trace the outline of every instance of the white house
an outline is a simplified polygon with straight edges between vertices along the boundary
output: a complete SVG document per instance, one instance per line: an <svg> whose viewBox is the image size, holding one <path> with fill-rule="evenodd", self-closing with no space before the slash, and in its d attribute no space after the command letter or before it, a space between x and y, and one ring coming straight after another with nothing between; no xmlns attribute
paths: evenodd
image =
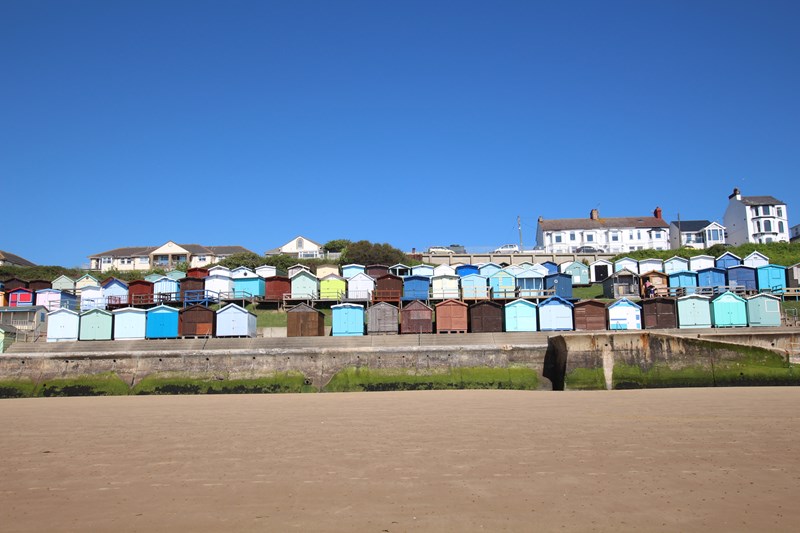
<svg viewBox="0 0 800 533"><path fill-rule="evenodd" d="M287 255L299 258L315 258L324 257L324 252L323 245L315 242L302 236L297 237L277 248L265 252L266 256L275 255Z"/></svg>
<svg viewBox="0 0 800 533"><path fill-rule="evenodd" d="M234 254L252 252L240 246L206 246L195 244L177 244L171 240L162 245L155 247L127 247L110 250L89 256L91 270L97 270L104 272L113 269L120 271L147 270L157 267L168 269L172 269L179 263L186 263L191 267L205 267L218 262Z"/></svg>
<svg viewBox="0 0 800 533"><path fill-rule="evenodd" d="M790 240L787 207L785 203L771 196L742 196L739 189L735 188L729 197L729 203L723 218L723 223L727 230L727 243L733 245L740 245L746 243L788 242Z"/></svg>
<svg viewBox="0 0 800 533"><path fill-rule="evenodd" d="M725 227L717 222L713 222L706 220L678 220L670 223L669 231L670 237L670 248L675 249L683 247L697 249L705 249L717 244L725 244Z"/></svg>
<svg viewBox="0 0 800 533"><path fill-rule="evenodd" d="M656 207L653 216L601 218L597 209L592 209L588 218L582 219L560 219L546 220L539 216L537 231L537 245L549 253L572 253L583 247L591 247L612 253L622 253L634 250L646 249L669 250L669 225L663 220L661 209Z"/></svg>

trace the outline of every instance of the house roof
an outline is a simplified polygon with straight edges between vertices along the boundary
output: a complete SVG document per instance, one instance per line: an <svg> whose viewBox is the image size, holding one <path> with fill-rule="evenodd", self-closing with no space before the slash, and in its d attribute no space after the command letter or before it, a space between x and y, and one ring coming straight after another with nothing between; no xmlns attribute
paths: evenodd
<svg viewBox="0 0 800 533"><path fill-rule="evenodd" d="M35 264L15 254L0 250L0 261L6 262L14 265L21 266L36 266Z"/></svg>
<svg viewBox="0 0 800 533"><path fill-rule="evenodd" d="M679 227L681 232L695 232L700 231L705 228L712 224L712 222L707 220L682 220L678 221L673 221L670 223L672 226Z"/></svg>
<svg viewBox="0 0 800 533"><path fill-rule="evenodd" d="M751 206L772 205L785 205L785 203L777 199L772 196L743 196L740 201L745 205Z"/></svg>
<svg viewBox="0 0 800 533"><path fill-rule="evenodd" d="M196 244L176 244L193 255L214 255L216 256L250 252L250 250L240 246L207 246ZM90 257L131 257L146 256L162 246L140 247L124 247L110 250L89 256Z"/></svg>
<svg viewBox="0 0 800 533"><path fill-rule="evenodd" d="M662 219L651 216L645 216L641 217L630 217L600 218L594 219L588 218L566 219L542 220L538 223L543 231L576 230L608 229L625 228L669 228L668 224Z"/></svg>

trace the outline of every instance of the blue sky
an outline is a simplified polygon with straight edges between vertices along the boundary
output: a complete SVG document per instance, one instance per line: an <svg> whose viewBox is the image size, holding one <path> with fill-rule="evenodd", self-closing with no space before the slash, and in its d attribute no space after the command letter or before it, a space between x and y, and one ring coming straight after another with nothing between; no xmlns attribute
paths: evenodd
<svg viewBox="0 0 800 533"><path fill-rule="evenodd" d="M301 235L319 242L342 238L388 242L405 250L458 243L477 251L519 240L515 218L522 217L524 246L535 245L536 219L584 217L596 206L603 217L644 215L661 205L666 219L722 219L731 189L738 186L744 195L772 195L787 202L791 225L799 223L798 173L800 162L800 37L796 31L800 2L783 1L496 1L93 1L7 0L0 7L0 179L5 198L0 226L0 248L41 264L80 265L90 254L121 246L158 245L169 240L210 245L241 245L261 253Z"/></svg>

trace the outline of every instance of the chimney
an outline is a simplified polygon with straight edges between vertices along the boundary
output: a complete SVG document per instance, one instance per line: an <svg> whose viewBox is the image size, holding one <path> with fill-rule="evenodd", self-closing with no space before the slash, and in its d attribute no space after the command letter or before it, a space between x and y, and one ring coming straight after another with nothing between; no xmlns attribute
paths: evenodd
<svg viewBox="0 0 800 533"><path fill-rule="evenodd" d="M540 215L538 218L538 223L541 224L544 220L542 216Z"/></svg>
<svg viewBox="0 0 800 533"><path fill-rule="evenodd" d="M735 198L738 200L741 200L741 196L740 191L738 188L734 188L733 191L733 192L729 197L728 196L729 200Z"/></svg>
<svg viewBox="0 0 800 533"><path fill-rule="evenodd" d="M599 213L598 209L592 209L590 213L590 219L593 220L598 220L599 218Z"/></svg>
<svg viewBox="0 0 800 533"><path fill-rule="evenodd" d="M654 217L658 219L662 219L662 210L661 208L657 206L654 211L653 213Z"/></svg>

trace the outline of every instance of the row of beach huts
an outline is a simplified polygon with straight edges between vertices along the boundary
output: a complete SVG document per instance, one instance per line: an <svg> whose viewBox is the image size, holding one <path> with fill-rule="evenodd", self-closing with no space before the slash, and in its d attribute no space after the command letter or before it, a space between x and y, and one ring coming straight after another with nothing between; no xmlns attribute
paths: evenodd
<svg viewBox="0 0 800 533"><path fill-rule="evenodd" d="M582 300L575 303L555 295L538 303L520 299L504 304L487 300L470 304L457 300L446 300L431 306L417 300L400 307L383 301L368 307L350 302L331 306L331 336L347 336L440 333L623 330L763 326L780 327L782 317L779 297L763 293L744 298L731 292L726 292L713 298L695 294L678 298L658 297L635 302L624 297L609 304L598 300ZM216 311L201 304L183 308L161 305L146 309L127 307L114 310L92 309L81 313L68 309L58 309L47 314L47 341L163 339L190 337L257 337L256 315L233 303ZM287 337L326 336L325 313L302 302L287 311Z"/></svg>

